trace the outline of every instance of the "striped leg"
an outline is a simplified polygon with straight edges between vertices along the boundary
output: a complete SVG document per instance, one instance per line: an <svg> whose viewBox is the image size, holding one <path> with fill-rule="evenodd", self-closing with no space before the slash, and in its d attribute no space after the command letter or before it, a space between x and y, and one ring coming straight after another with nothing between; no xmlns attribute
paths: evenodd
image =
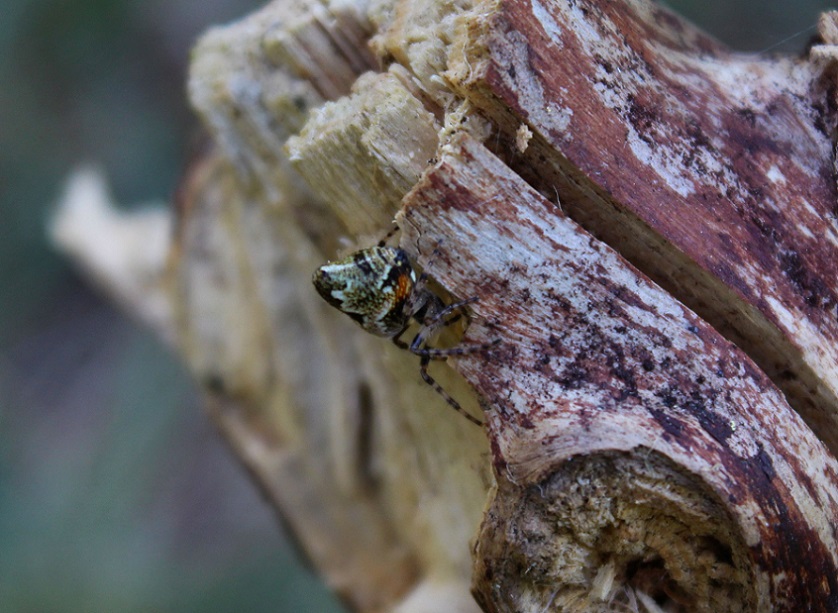
<svg viewBox="0 0 838 613"><path fill-rule="evenodd" d="M381 247L385 246L388 240L398 232L400 229L394 222L394 227L379 241L377 247Z"/></svg>
<svg viewBox="0 0 838 613"><path fill-rule="evenodd" d="M422 322L422 326L419 332L414 338L410 345L410 351L419 355L425 355L419 351L425 351L421 347L427 340L431 336L439 329L452 324L465 314L464 307L477 301L477 297L473 297L448 305L438 310L432 307L428 319ZM437 359L446 355L462 355L470 352L461 352L433 355L430 357ZM460 311L455 316L447 320L445 318L456 311ZM437 308L443 305L439 304ZM474 349L475 352L480 349Z"/></svg>
<svg viewBox="0 0 838 613"><path fill-rule="evenodd" d="M427 369L431 358L426 355L422 355L420 362L420 372L423 380L445 399L450 406L461 414L467 419L478 426L482 426L483 422L466 412L457 401L446 392L430 375Z"/></svg>
<svg viewBox="0 0 838 613"><path fill-rule="evenodd" d="M439 360L452 356L462 356L487 350L495 346L501 342L499 338L487 343L468 345L460 345L449 348L417 347L414 348L412 344L409 346L402 341L395 343L400 347L422 357Z"/></svg>
<svg viewBox="0 0 838 613"><path fill-rule="evenodd" d="M406 329L391 339L397 346L414 354L420 356L420 373L424 381L446 400L448 404L474 424L482 426L483 422L466 412L458 402L444 390L442 386L432 377L428 371L429 362L433 359L440 360L452 356L461 356L489 349L498 343L500 339L487 343L472 345L460 345L449 348L436 348L424 346L428 339L438 330L453 323L464 316L469 317L464 307L477 301L476 296L444 306L436 296L431 296L425 304L426 311L422 316L420 329L409 344L400 338ZM417 289L428 279L424 271L417 282ZM447 319L451 314L455 315Z"/></svg>

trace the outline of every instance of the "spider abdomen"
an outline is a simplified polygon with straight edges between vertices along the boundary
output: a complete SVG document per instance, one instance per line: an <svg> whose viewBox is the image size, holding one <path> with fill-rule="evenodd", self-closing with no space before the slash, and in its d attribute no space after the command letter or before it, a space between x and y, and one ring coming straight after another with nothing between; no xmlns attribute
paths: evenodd
<svg viewBox="0 0 838 613"><path fill-rule="evenodd" d="M367 331L378 336L394 338L405 329L411 317L408 306L416 281L414 270L406 253L400 248L385 246L377 246L358 251L338 261L325 264L316 270L313 277L314 286L320 295L333 306L348 315Z"/></svg>

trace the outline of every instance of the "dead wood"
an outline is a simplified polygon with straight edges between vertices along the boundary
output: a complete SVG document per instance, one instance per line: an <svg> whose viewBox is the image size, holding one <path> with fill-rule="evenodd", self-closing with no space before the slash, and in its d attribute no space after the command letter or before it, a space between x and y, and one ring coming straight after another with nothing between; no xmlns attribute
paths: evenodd
<svg viewBox="0 0 838 613"><path fill-rule="evenodd" d="M376 611L576 611L838 611L838 199L836 195L836 21L831 13L820 21L820 41L805 58L775 58L734 54L675 15L643 0L337 3L282 0L235 24L209 32L195 49L190 82L190 98L215 138L215 147L192 171L181 192L167 274L174 334L185 359L206 389L209 410L318 570L355 610ZM483 432L452 411L420 378L416 358L363 331L316 296L309 279L317 265L384 237L395 215L399 242L448 299L476 297L469 329L450 331L443 343L500 341L491 350L450 359L431 370L446 390L488 424Z"/></svg>

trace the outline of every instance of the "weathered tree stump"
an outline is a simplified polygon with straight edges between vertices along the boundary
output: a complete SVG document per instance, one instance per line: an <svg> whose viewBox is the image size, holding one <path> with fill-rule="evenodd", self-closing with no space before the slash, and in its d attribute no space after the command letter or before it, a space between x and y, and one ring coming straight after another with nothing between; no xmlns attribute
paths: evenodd
<svg viewBox="0 0 838 613"><path fill-rule="evenodd" d="M448 3L434 2L330 3L284 0L204 37L194 52L190 97L215 138L215 147L193 168L177 203L177 229L167 266L173 336L196 377L203 382L212 414L314 565L352 607L361 611L478 611L522 611L838 611L838 189L836 185L836 19L828 13L820 24L820 42L802 59L734 54L674 15L644 0ZM417 358L365 333L313 292L310 273L325 260L374 243L387 233L395 216L401 245L450 300L476 297L469 328L447 331L442 344L500 342L489 350L451 358L431 371L448 392L487 423L484 431L457 415L419 376Z"/></svg>

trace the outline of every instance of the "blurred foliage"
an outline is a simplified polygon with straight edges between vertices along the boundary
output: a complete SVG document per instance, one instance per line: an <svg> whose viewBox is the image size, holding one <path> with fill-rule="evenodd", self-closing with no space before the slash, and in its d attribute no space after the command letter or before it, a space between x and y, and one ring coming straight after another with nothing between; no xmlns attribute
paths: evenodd
<svg viewBox="0 0 838 613"><path fill-rule="evenodd" d="M325 612L342 610L332 595L298 561L280 533L271 510L248 481L201 412L194 389L180 364L148 333L127 320L81 282L65 262L47 247L44 229L52 202L58 195L63 178L75 165L88 160L105 165L118 201L165 200L172 193L199 128L185 101L185 73L189 47L208 24L228 21L260 5L254 0L166 1L74 0L4 0L0 25L0 173L0 469L0 606L2 612L263 611Z"/></svg>
<svg viewBox="0 0 838 613"><path fill-rule="evenodd" d="M821 12L835 7L835 3L824 0L661 0L661 4L686 17L717 38L734 49L740 51L777 54L781 53L794 54L802 53L809 41L815 36L817 19Z"/></svg>
<svg viewBox="0 0 838 613"><path fill-rule="evenodd" d="M185 102L185 65L192 42L209 24L226 22L262 4L256 0L4 0L0 26L0 212L0 584L0 611L101 611L338 611L339 605L314 578L295 561L267 509L228 454L201 413L194 392L181 366L146 332L131 324L82 284L65 262L47 248L43 228L63 178L78 163L89 160L105 165L118 201L164 200L172 193L199 129ZM738 50L799 52L813 35L818 12L830 6L821 0L670 0L668 4Z"/></svg>

